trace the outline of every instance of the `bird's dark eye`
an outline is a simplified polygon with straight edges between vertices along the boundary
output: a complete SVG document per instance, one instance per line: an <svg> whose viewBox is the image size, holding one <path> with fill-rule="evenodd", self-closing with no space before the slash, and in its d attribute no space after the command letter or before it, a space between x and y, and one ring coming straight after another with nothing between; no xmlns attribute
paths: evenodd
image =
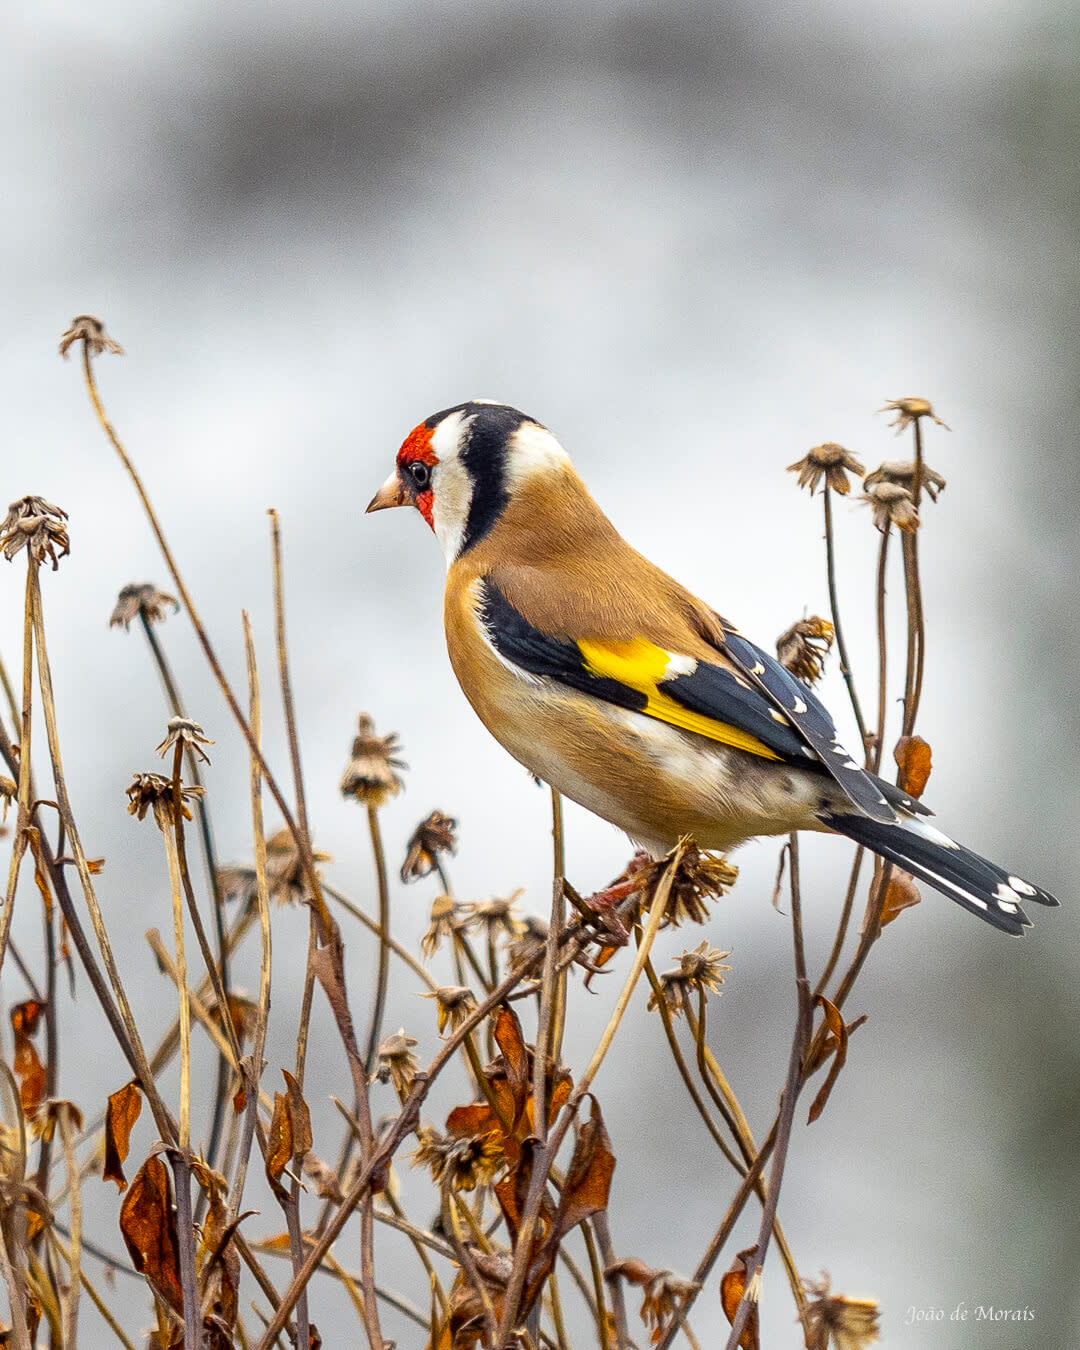
<svg viewBox="0 0 1080 1350"><path fill-rule="evenodd" d="M409 473L417 489L424 490L429 486L431 478L431 469L425 462L417 460L409 464Z"/></svg>

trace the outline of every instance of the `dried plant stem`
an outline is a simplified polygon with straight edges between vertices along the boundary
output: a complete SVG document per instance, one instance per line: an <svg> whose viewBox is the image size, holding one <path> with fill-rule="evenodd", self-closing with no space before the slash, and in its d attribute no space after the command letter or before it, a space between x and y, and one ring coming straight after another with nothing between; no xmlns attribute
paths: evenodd
<svg viewBox="0 0 1080 1350"><path fill-rule="evenodd" d="M9 939L20 867L27 845L27 831L31 819L30 806L32 798L31 767L32 694L33 684L33 598L36 581L36 565L32 560L28 562L24 611L22 705L21 715L14 725L18 729L19 739L17 766L18 770L18 794L15 832L9 865L9 872L3 912L0 916L0 970L3 965Z"/></svg>
<svg viewBox="0 0 1080 1350"><path fill-rule="evenodd" d="M266 843L262 807L262 777L259 758L253 754L249 756L250 771L249 788L251 804L257 903L260 927L260 981L252 1048L245 1075L246 1098L243 1125L237 1151L237 1163L228 1206L228 1223L235 1223L240 1210L257 1119L257 1107L269 1017L272 963L272 941ZM254 642L249 616L245 611L242 618L247 676L250 724L257 743L261 735L261 701Z"/></svg>
<svg viewBox="0 0 1080 1350"><path fill-rule="evenodd" d="M564 889L565 867L565 850L562 799L556 789L551 789L552 812L553 866L553 921L556 908L558 909L560 931L565 918L565 896ZM549 1052L555 1063L560 1062L566 1014L568 972L564 970L557 974L552 1019Z"/></svg>
<svg viewBox="0 0 1080 1350"><path fill-rule="evenodd" d="M847 687L854 715L865 755L869 754L870 744L866 725L857 692L840 617L835 560L835 546L832 507L832 493L827 483L823 488L824 518L828 586L831 617L836 639L841 671Z"/></svg>
<svg viewBox="0 0 1080 1350"><path fill-rule="evenodd" d="M920 533L916 530L904 536L904 562L908 607L908 674L905 689L903 735L909 735L913 733L921 697L925 666L925 624L918 555ZM912 487L912 499L916 509L920 507L924 472L921 419L917 417L912 421L915 450L915 469Z"/></svg>
<svg viewBox="0 0 1080 1350"><path fill-rule="evenodd" d="M886 521L879 550L876 583L876 609L878 657L877 723L871 767L875 773L880 770L884 741L886 714L888 664L886 610L886 583L888 548L892 522Z"/></svg>
<svg viewBox="0 0 1080 1350"><path fill-rule="evenodd" d="M678 1042L673 1021L659 979L650 960L645 967L645 973L653 992L655 1004L660 1016L668 1046L680 1077L703 1123L725 1158L740 1175L746 1170L732 1150L713 1119L697 1087Z"/></svg>
<svg viewBox="0 0 1080 1350"><path fill-rule="evenodd" d="M782 1103L778 1118L776 1142L768 1184L768 1197L763 1212L754 1257L754 1271L748 1272L747 1291L740 1302L726 1346L726 1350L739 1350L741 1337L755 1300L747 1295L759 1287L761 1273L774 1227L779 1195L798 1095L802 1084L802 1063L811 1028L811 998L809 985L804 977L797 980L798 1010Z"/></svg>
<svg viewBox="0 0 1080 1350"><path fill-rule="evenodd" d="M612 1312L615 1328L616 1350L629 1350L631 1343L629 1335L627 1314L623 1284L620 1278L614 1277L607 1280L611 1296ZM593 1216L592 1221L604 1270L609 1269L615 1262L615 1251L606 1210L602 1210Z"/></svg>
<svg viewBox="0 0 1080 1350"><path fill-rule="evenodd" d="M365 1068L368 1075L373 1071L381 1034L381 1027L387 992L389 965L390 900L385 855L377 809L369 804L367 809L368 821L376 872L378 900L379 951L375 990L371 1014L365 1059Z"/></svg>
<svg viewBox="0 0 1080 1350"><path fill-rule="evenodd" d="M311 894L311 899L321 923L329 927L331 922L322 894L320 882L307 833L299 828L241 710L174 558L140 476L105 412L96 384L89 345L84 340L82 353L84 380L92 406L104 433L118 455L135 488L174 584L191 621L207 661L231 712L248 744L250 752L257 756L267 785L297 847Z"/></svg>
<svg viewBox="0 0 1080 1350"><path fill-rule="evenodd" d="M187 994L188 986L183 913L183 903L175 838L167 824L162 831L165 842L172 895L173 926L176 955L176 981L179 999L180 1063L180 1089L178 1147L186 1154L190 1149L190 1080L191 1058L191 1011ZM221 1009L223 1018L229 1018L228 1008Z"/></svg>
<svg viewBox="0 0 1080 1350"><path fill-rule="evenodd" d="M71 1247L69 1259L70 1277L66 1294L61 1300L61 1314L64 1350L75 1350L76 1343L82 1248L82 1207L80 1174L75 1149L72 1109L68 1104L61 1103L57 1110L57 1121L65 1161L69 1199Z"/></svg>
<svg viewBox="0 0 1080 1350"><path fill-rule="evenodd" d="M324 881L323 886L324 893L377 937L383 940L384 934L379 924L338 890ZM437 982L413 954L390 934L385 934L386 946L420 979L424 982L430 991L434 991L438 986Z"/></svg>
<svg viewBox="0 0 1080 1350"><path fill-rule="evenodd" d="M855 853L848 885L834 941L824 968L813 991L815 996L822 993L827 986L840 957L846 937L865 853L864 847L859 845Z"/></svg>
<svg viewBox="0 0 1080 1350"><path fill-rule="evenodd" d="M474 1259L460 1232L458 1212L449 1186L444 1185L441 1192L442 1220L443 1229L454 1251L457 1263L479 1296L483 1309L488 1341L494 1346L497 1329L497 1319L489 1292L480 1276Z"/></svg>
<svg viewBox="0 0 1080 1350"><path fill-rule="evenodd" d="M136 1350L134 1346L84 1271L79 1267L77 1277L97 1310L125 1350ZM72 1255L57 1235L55 1223L47 1230L49 1242L56 1252L68 1265L72 1273L71 1277L73 1281L76 1277L77 1263L73 1261ZM68 1350L68 1342L64 1341L64 1350ZM119 1267L128 1273L130 1268Z"/></svg>
<svg viewBox="0 0 1080 1350"><path fill-rule="evenodd" d="M16 1253L16 1262L13 1261L9 1252L3 1224L0 1224L0 1267L9 1296L9 1311L12 1321L12 1331L14 1350L32 1350L26 1316L26 1303L23 1272L15 1266L18 1259L18 1249Z"/></svg>
<svg viewBox="0 0 1080 1350"><path fill-rule="evenodd" d="M581 1229L592 1280L592 1293L591 1298L582 1276L567 1253L560 1247L560 1257L571 1271L593 1313L596 1323L600 1350L612 1350L612 1343L610 1338L603 1264L598 1251L598 1240L594 1235L596 1218L595 1214L582 1225ZM621 1297L621 1285L619 1291Z"/></svg>
<svg viewBox="0 0 1080 1350"><path fill-rule="evenodd" d="M48 658L40 589L38 585L36 568L31 567L31 601L39 683L57 800L91 920L116 1004L126 1035L126 1040L140 1085L153 1113L160 1133L168 1140L176 1137L175 1125L157 1089L124 987L121 981L68 795L63 770L50 668Z"/></svg>
<svg viewBox="0 0 1080 1350"><path fill-rule="evenodd" d="M228 953L223 895L221 889L209 809L205 795L199 794L195 799L203 857L213 909L218 954L216 963L211 955L189 877L184 844L182 816L178 823L178 845L182 876L189 909L205 965L214 982L219 1005L227 1008L229 984ZM184 704L170 666L144 607L140 606L138 617L164 689L167 702L175 717L186 717ZM216 1087L206 1157L211 1166L216 1166L227 1099L227 1089L230 1070L224 1056L219 1055ZM201 787L202 781L197 754L189 744L185 754L188 775L192 786ZM206 1197L200 1191L199 1208Z"/></svg>
<svg viewBox="0 0 1080 1350"><path fill-rule="evenodd" d="M565 1136L581 1102L589 1091L608 1051L643 970L653 943L663 921L675 871L685 851L685 843L681 841L673 853L653 896L647 924L633 963L605 1029L589 1063L571 1094L549 1139L545 1137L535 1148L532 1176L518 1232L513 1266L494 1350L503 1350L515 1326L532 1248L533 1235L547 1178ZM548 969L549 952L545 950L545 973ZM544 1114L540 1112L537 1121L538 1126ZM549 957L553 969L554 955Z"/></svg>
<svg viewBox="0 0 1080 1350"><path fill-rule="evenodd" d="M461 1023L443 1044L426 1071L417 1074L397 1116L384 1132L370 1160L362 1162L359 1172L324 1232L313 1246L300 1273L285 1292L256 1350L270 1350L285 1324L301 1288L310 1280L322 1257L337 1238L351 1214L369 1192L374 1177L392 1158L403 1140L415 1127L420 1108L434 1083L457 1052L466 1036L488 1016L491 1011L511 995L512 991L535 970L541 959L540 954L532 960L526 960L504 977L500 983ZM578 922L563 931L564 951L558 964L571 963L593 936ZM635 896L627 899L616 911L621 917L636 907L639 899Z"/></svg>

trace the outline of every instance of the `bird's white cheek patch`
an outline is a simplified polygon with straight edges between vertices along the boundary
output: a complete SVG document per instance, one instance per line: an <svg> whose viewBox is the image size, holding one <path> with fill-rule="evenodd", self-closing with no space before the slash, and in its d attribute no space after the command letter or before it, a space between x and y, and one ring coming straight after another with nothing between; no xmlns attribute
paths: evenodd
<svg viewBox="0 0 1080 1350"><path fill-rule="evenodd" d="M459 554L464 538L472 497L472 485L465 467L456 456L436 464L432 478L433 506L433 527L444 553L448 567Z"/></svg>

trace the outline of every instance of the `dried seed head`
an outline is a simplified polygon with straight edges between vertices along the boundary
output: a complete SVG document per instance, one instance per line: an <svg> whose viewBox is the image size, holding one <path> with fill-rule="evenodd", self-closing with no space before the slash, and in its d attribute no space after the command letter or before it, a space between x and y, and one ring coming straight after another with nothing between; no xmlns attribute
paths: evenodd
<svg viewBox="0 0 1080 1350"><path fill-rule="evenodd" d="M507 957L510 971L515 971L523 966L529 966L540 954L546 945L549 928L548 922L538 916L528 914L523 921L521 935L507 946Z"/></svg>
<svg viewBox="0 0 1080 1350"><path fill-rule="evenodd" d="M0 774L0 819L6 820L9 807L17 797L18 787L14 781L6 776Z"/></svg>
<svg viewBox="0 0 1080 1350"><path fill-rule="evenodd" d="M898 483L887 481L877 481L868 487L861 500L871 506L873 511L873 522L879 531L885 532L892 525L909 534L919 528L920 520L911 491Z"/></svg>
<svg viewBox="0 0 1080 1350"><path fill-rule="evenodd" d="M415 1076L419 1061L411 1051L419 1043L416 1039L406 1035L402 1027L398 1032L385 1039L377 1048L377 1068L372 1075L371 1081L387 1082L392 1081L396 1090L402 1095L407 1092Z"/></svg>
<svg viewBox="0 0 1080 1350"><path fill-rule="evenodd" d="M91 357L104 353L123 354L123 348L106 333L103 321L93 316L84 314L75 317L67 331L62 335L59 345L59 353L66 359L72 344L83 340Z"/></svg>
<svg viewBox="0 0 1080 1350"><path fill-rule="evenodd" d="M302 859L289 828L282 828L266 841L266 872L270 898L279 904L301 904L311 898ZM225 901L241 900L246 906L255 904L257 897L257 877L255 868L249 865L230 865L218 869L218 882ZM332 861L330 855L313 849L314 862Z"/></svg>
<svg viewBox="0 0 1080 1350"><path fill-rule="evenodd" d="M696 948L682 952L679 967L662 973L659 977L660 990L659 995L654 991L648 1003L648 1010L658 1009L661 998L672 1014L678 1016L683 1010L683 996L696 989L706 992L720 992L720 987L724 982L720 972L730 970L722 961L732 953L711 947L707 941L702 941Z"/></svg>
<svg viewBox="0 0 1080 1350"><path fill-rule="evenodd" d="M684 951L680 959L680 966L682 973L691 987L702 989L706 992L720 992L720 987L724 982L721 971L730 971L731 967L723 963L723 959L731 954L730 950L721 950L710 946L708 942L704 940L693 949Z"/></svg>
<svg viewBox="0 0 1080 1350"><path fill-rule="evenodd" d="M888 424L896 428L897 434L901 434L906 428L923 417L929 417L933 422L947 430L951 429L934 412L932 406L928 400L916 397L907 397L899 399L886 401L885 405L876 411L896 413L896 417Z"/></svg>
<svg viewBox="0 0 1080 1350"><path fill-rule="evenodd" d="M203 762L209 764L210 760L203 750L202 746L215 744L206 737L201 726L193 721L183 717L175 717L168 722L166 738L156 747L158 755L164 757L178 745L193 752Z"/></svg>
<svg viewBox="0 0 1080 1350"><path fill-rule="evenodd" d="M174 597L159 590L150 583L126 585L118 594L117 601L109 621L111 627L122 626L127 630L132 621L141 615L149 622L160 622L164 620L166 606L172 606L174 612L179 611L179 603Z"/></svg>
<svg viewBox="0 0 1080 1350"><path fill-rule="evenodd" d="M136 773L126 791L129 801L128 811L140 820L144 819L148 809L152 808L155 821L162 830L175 823L175 805L172 780L156 773ZM181 786L181 806L183 818L189 820L193 818L187 803L204 794L204 789L197 787Z"/></svg>
<svg viewBox="0 0 1080 1350"><path fill-rule="evenodd" d="M605 1278L620 1276L643 1289L644 1299L640 1312L643 1322L656 1330L652 1340L659 1340L659 1328L671 1317L680 1310L680 1306L701 1288L700 1284L677 1277L671 1271L652 1269L638 1258L628 1258L614 1263L605 1269Z"/></svg>
<svg viewBox="0 0 1080 1350"><path fill-rule="evenodd" d="M879 1305L875 1299L853 1299L843 1295L831 1295L829 1276L823 1272L820 1283L808 1280L803 1281L808 1298L805 1316L806 1329L814 1346L826 1350L830 1344L843 1350L862 1350L879 1340Z"/></svg>
<svg viewBox="0 0 1080 1350"><path fill-rule="evenodd" d="M456 820L436 810L418 824L409 841L407 855L400 871L401 880L406 883L428 876L436 869L437 855L442 852L454 853L456 849Z"/></svg>
<svg viewBox="0 0 1080 1350"><path fill-rule="evenodd" d="M408 768L397 756L399 749L397 733L381 737L374 734L374 720L366 712L358 718L358 733L353 742L352 756L341 782L342 794L372 808L379 808L389 798L397 795L404 785L403 780L394 770Z"/></svg>
<svg viewBox="0 0 1080 1350"><path fill-rule="evenodd" d="M28 495L11 503L6 517L0 524L0 550L9 561L25 548L34 562L39 565L48 560L52 565L53 571L57 570L59 558L68 555L70 551L69 537L66 526L67 513L39 496Z"/></svg>
<svg viewBox="0 0 1080 1350"><path fill-rule="evenodd" d="M468 915L466 922L468 928L484 928L490 941L501 935L509 942L515 941L526 931L516 912L518 899L524 892L520 888L507 897L496 897L486 901L470 903L465 907Z"/></svg>
<svg viewBox="0 0 1080 1350"><path fill-rule="evenodd" d="M665 926L677 926L685 921L702 922L709 916L705 901L722 896L737 881L738 869L727 861L726 857L718 857L700 850L692 840L686 839L679 841L684 850L675 870L667 906ZM664 858L644 862L633 873L634 890L641 893L643 911L651 906L658 886L676 850L672 850Z"/></svg>
<svg viewBox="0 0 1080 1350"><path fill-rule="evenodd" d="M884 462L864 479L864 488L869 489L879 483L886 482L898 484L911 490L914 485L916 466L913 461L892 460ZM921 481L922 487L935 503L939 493L945 489L946 481L943 477L924 463L922 467Z"/></svg>
<svg viewBox="0 0 1080 1350"><path fill-rule="evenodd" d="M798 487L808 487L812 495L824 477L826 487L845 496L850 490L848 471L861 477L865 468L853 454L837 443L827 442L810 449L802 459L788 466L787 472L798 472Z"/></svg>
<svg viewBox="0 0 1080 1350"><path fill-rule="evenodd" d="M421 947L424 954L428 959L432 957L444 938L449 937L459 928L464 927L464 920L456 903L450 895L441 895L436 898L431 907L429 927L421 940Z"/></svg>
<svg viewBox="0 0 1080 1350"><path fill-rule="evenodd" d="M452 1031L456 1030L477 1007L475 997L469 988L461 986L448 986L439 988L420 996L436 1000L438 1029L440 1036L448 1027Z"/></svg>
<svg viewBox="0 0 1080 1350"><path fill-rule="evenodd" d="M796 622L777 639L776 648L779 661L789 671L810 685L816 682L823 673L825 657L831 649L834 639L833 624L818 616L811 616Z"/></svg>
<svg viewBox="0 0 1080 1350"><path fill-rule="evenodd" d="M433 1128L424 1126L417 1131L419 1146L412 1155L412 1165L426 1167L437 1185L455 1191L473 1191L478 1185L485 1186L493 1182L503 1163L503 1155L495 1133L463 1137L443 1136Z"/></svg>

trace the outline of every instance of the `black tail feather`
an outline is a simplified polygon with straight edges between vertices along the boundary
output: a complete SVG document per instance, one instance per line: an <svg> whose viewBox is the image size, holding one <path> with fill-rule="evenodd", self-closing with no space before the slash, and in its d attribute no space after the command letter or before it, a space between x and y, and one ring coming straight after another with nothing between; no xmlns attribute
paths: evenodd
<svg viewBox="0 0 1080 1350"><path fill-rule="evenodd" d="M954 841L923 820L904 819L892 826L859 815L823 815L823 823L902 867L998 929L1019 936L1031 922L1021 907L1022 900L1055 907L1059 902L1047 892L1010 873Z"/></svg>

